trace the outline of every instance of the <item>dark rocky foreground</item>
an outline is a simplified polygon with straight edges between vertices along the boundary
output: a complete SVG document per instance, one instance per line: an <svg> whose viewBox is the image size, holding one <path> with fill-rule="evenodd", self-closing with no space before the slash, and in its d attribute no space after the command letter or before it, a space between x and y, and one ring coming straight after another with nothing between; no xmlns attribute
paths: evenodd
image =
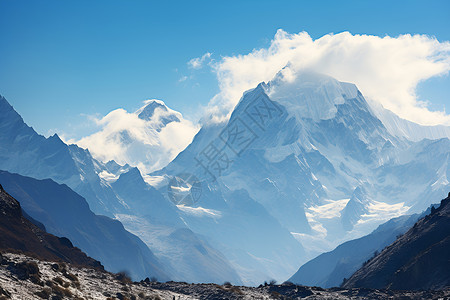
<svg viewBox="0 0 450 300"><path fill-rule="evenodd" d="M183 300L188 299L341 299L450 299L450 289L435 291L401 291L366 289L362 288L348 289L324 289L317 287L307 287L290 284L274 285L263 285L256 287L233 286L229 284L220 285L214 284L191 284L179 282L170 282L162 283L149 280L138 282L132 282L125 274L114 274L98 269L81 267L59 262L42 261L22 254L3 253L0 259L0 300L15 299L49 299L53 300L66 299L104 299L108 300L117 299L124 300L155 299Z"/></svg>
<svg viewBox="0 0 450 300"><path fill-rule="evenodd" d="M151 283L139 283L156 290L165 290L191 296L197 299L450 299L450 289L439 291L402 291L380 290L359 288L351 289L343 289L339 288L323 289L319 287L308 287L291 284L261 286L257 287L247 287L227 285L207 284L191 284L176 282L159 283L159 282Z"/></svg>

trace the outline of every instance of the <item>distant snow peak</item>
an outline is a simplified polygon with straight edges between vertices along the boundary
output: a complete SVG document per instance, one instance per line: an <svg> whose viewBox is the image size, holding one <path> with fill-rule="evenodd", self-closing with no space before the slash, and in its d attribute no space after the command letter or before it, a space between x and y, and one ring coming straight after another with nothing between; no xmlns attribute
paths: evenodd
<svg viewBox="0 0 450 300"><path fill-rule="evenodd" d="M144 105L135 112L130 113L123 109L117 109L111 112L97 122L100 127L99 131L76 142L81 147L88 148L94 157L102 161L114 160L120 164L127 164L140 168L143 173L147 173L162 168L190 143L198 128L191 122L183 118L181 114L167 107L163 101L153 99L144 101ZM108 181L114 180L114 177L104 173L103 178Z"/></svg>
<svg viewBox="0 0 450 300"><path fill-rule="evenodd" d="M172 122L180 122L181 117L182 118L180 113L170 109L165 104L162 100L153 99L149 100L145 100L144 103L145 105L136 111L135 114L138 115L138 118L143 120L148 121L155 123L160 123L161 126L165 126Z"/></svg>

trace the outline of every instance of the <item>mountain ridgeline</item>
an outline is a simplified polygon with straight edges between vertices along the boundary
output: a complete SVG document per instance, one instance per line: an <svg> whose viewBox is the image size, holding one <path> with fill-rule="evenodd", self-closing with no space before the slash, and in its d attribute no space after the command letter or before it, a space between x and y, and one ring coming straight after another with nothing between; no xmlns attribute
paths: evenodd
<svg viewBox="0 0 450 300"><path fill-rule="evenodd" d="M340 245L330 252L323 253L301 266L297 272L288 280L296 284L311 286L319 286L325 288L337 287L342 283L344 279L349 277L362 266L362 264L372 258L375 253L379 253L387 246L394 242L399 235L401 235L411 228L418 219L424 216L427 212L421 214L405 215L392 219L381 225L375 230L369 234L360 238L348 241Z"/></svg>
<svg viewBox="0 0 450 300"><path fill-rule="evenodd" d="M409 290L423 290L432 289L436 290L450 287L450 192L448 197L442 200L438 208L432 207L431 213L421 219L410 229L393 243L367 262L347 280L343 283L343 287L348 288L360 287L380 289Z"/></svg>

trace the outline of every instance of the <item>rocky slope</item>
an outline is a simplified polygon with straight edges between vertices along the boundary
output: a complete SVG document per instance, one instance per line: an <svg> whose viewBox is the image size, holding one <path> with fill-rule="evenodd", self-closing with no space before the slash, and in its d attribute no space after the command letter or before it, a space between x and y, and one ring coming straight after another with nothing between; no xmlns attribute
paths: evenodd
<svg viewBox="0 0 450 300"><path fill-rule="evenodd" d="M441 289L450 286L450 193L446 199L442 200L439 208L431 210L431 213L420 220L409 230L392 244L386 248L379 254L364 264L364 266L353 274L343 285L345 288L355 287L378 288L386 288L400 290Z"/></svg>
<svg viewBox="0 0 450 300"><path fill-rule="evenodd" d="M116 274L68 264L41 260L20 254L3 253L1 258L0 269L0 300L13 299L75 299L79 300L84 299L119 299L123 300L128 299L175 299L193 299L193 297L187 296L169 291L159 291L143 286L135 284L123 273ZM28 276L23 276L24 265L28 271Z"/></svg>
<svg viewBox="0 0 450 300"><path fill-rule="evenodd" d="M57 237L48 233L34 224L24 216L19 202L8 194L0 184L0 251L14 251L31 254L36 257L42 260L50 260L67 262L76 265L100 269L103 270L103 266L97 261L89 257L79 249L73 246L70 240L64 237Z"/></svg>

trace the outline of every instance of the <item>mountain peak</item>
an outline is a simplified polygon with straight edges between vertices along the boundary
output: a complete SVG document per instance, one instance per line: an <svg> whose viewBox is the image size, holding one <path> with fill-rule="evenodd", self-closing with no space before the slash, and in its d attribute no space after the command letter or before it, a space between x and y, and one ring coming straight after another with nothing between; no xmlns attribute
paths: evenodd
<svg viewBox="0 0 450 300"><path fill-rule="evenodd" d="M288 66L280 71L267 85L266 90L267 95L273 100L278 102L294 113L298 118L310 118L316 121L331 119L337 114L337 105L343 104L348 99L356 98L358 94L358 88L353 84L341 82L329 76L311 71L294 71Z"/></svg>
<svg viewBox="0 0 450 300"><path fill-rule="evenodd" d="M3 116L1 121L6 121L15 120L19 122L23 122L23 120L21 116L17 113L12 105L8 102L6 98L1 95L0 96L0 112L1 110Z"/></svg>
<svg viewBox="0 0 450 300"><path fill-rule="evenodd" d="M168 124L172 122L180 122L180 115L179 113L168 108L162 100L151 99L144 101L145 105L135 112L139 118L145 121L160 121L163 127Z"/></svg>
<svg viewBox="0 0 450 300"><path fill-rule="evenodd" d="M146 120L150 120L153 116L157 108L161 109L162 111L167 112L168 110L167 106L165 104L162 100L150 99L152 100L145 100L144 103L145 105L135 112L138 116L141 119Z"/></svg>
<svg viewBox="0 0 450 300"><path fill-rule="evenodd" d="M59 144L64 144L64 143L57 133L55 133L47 139L49 139L49 140Z"/></svg>

